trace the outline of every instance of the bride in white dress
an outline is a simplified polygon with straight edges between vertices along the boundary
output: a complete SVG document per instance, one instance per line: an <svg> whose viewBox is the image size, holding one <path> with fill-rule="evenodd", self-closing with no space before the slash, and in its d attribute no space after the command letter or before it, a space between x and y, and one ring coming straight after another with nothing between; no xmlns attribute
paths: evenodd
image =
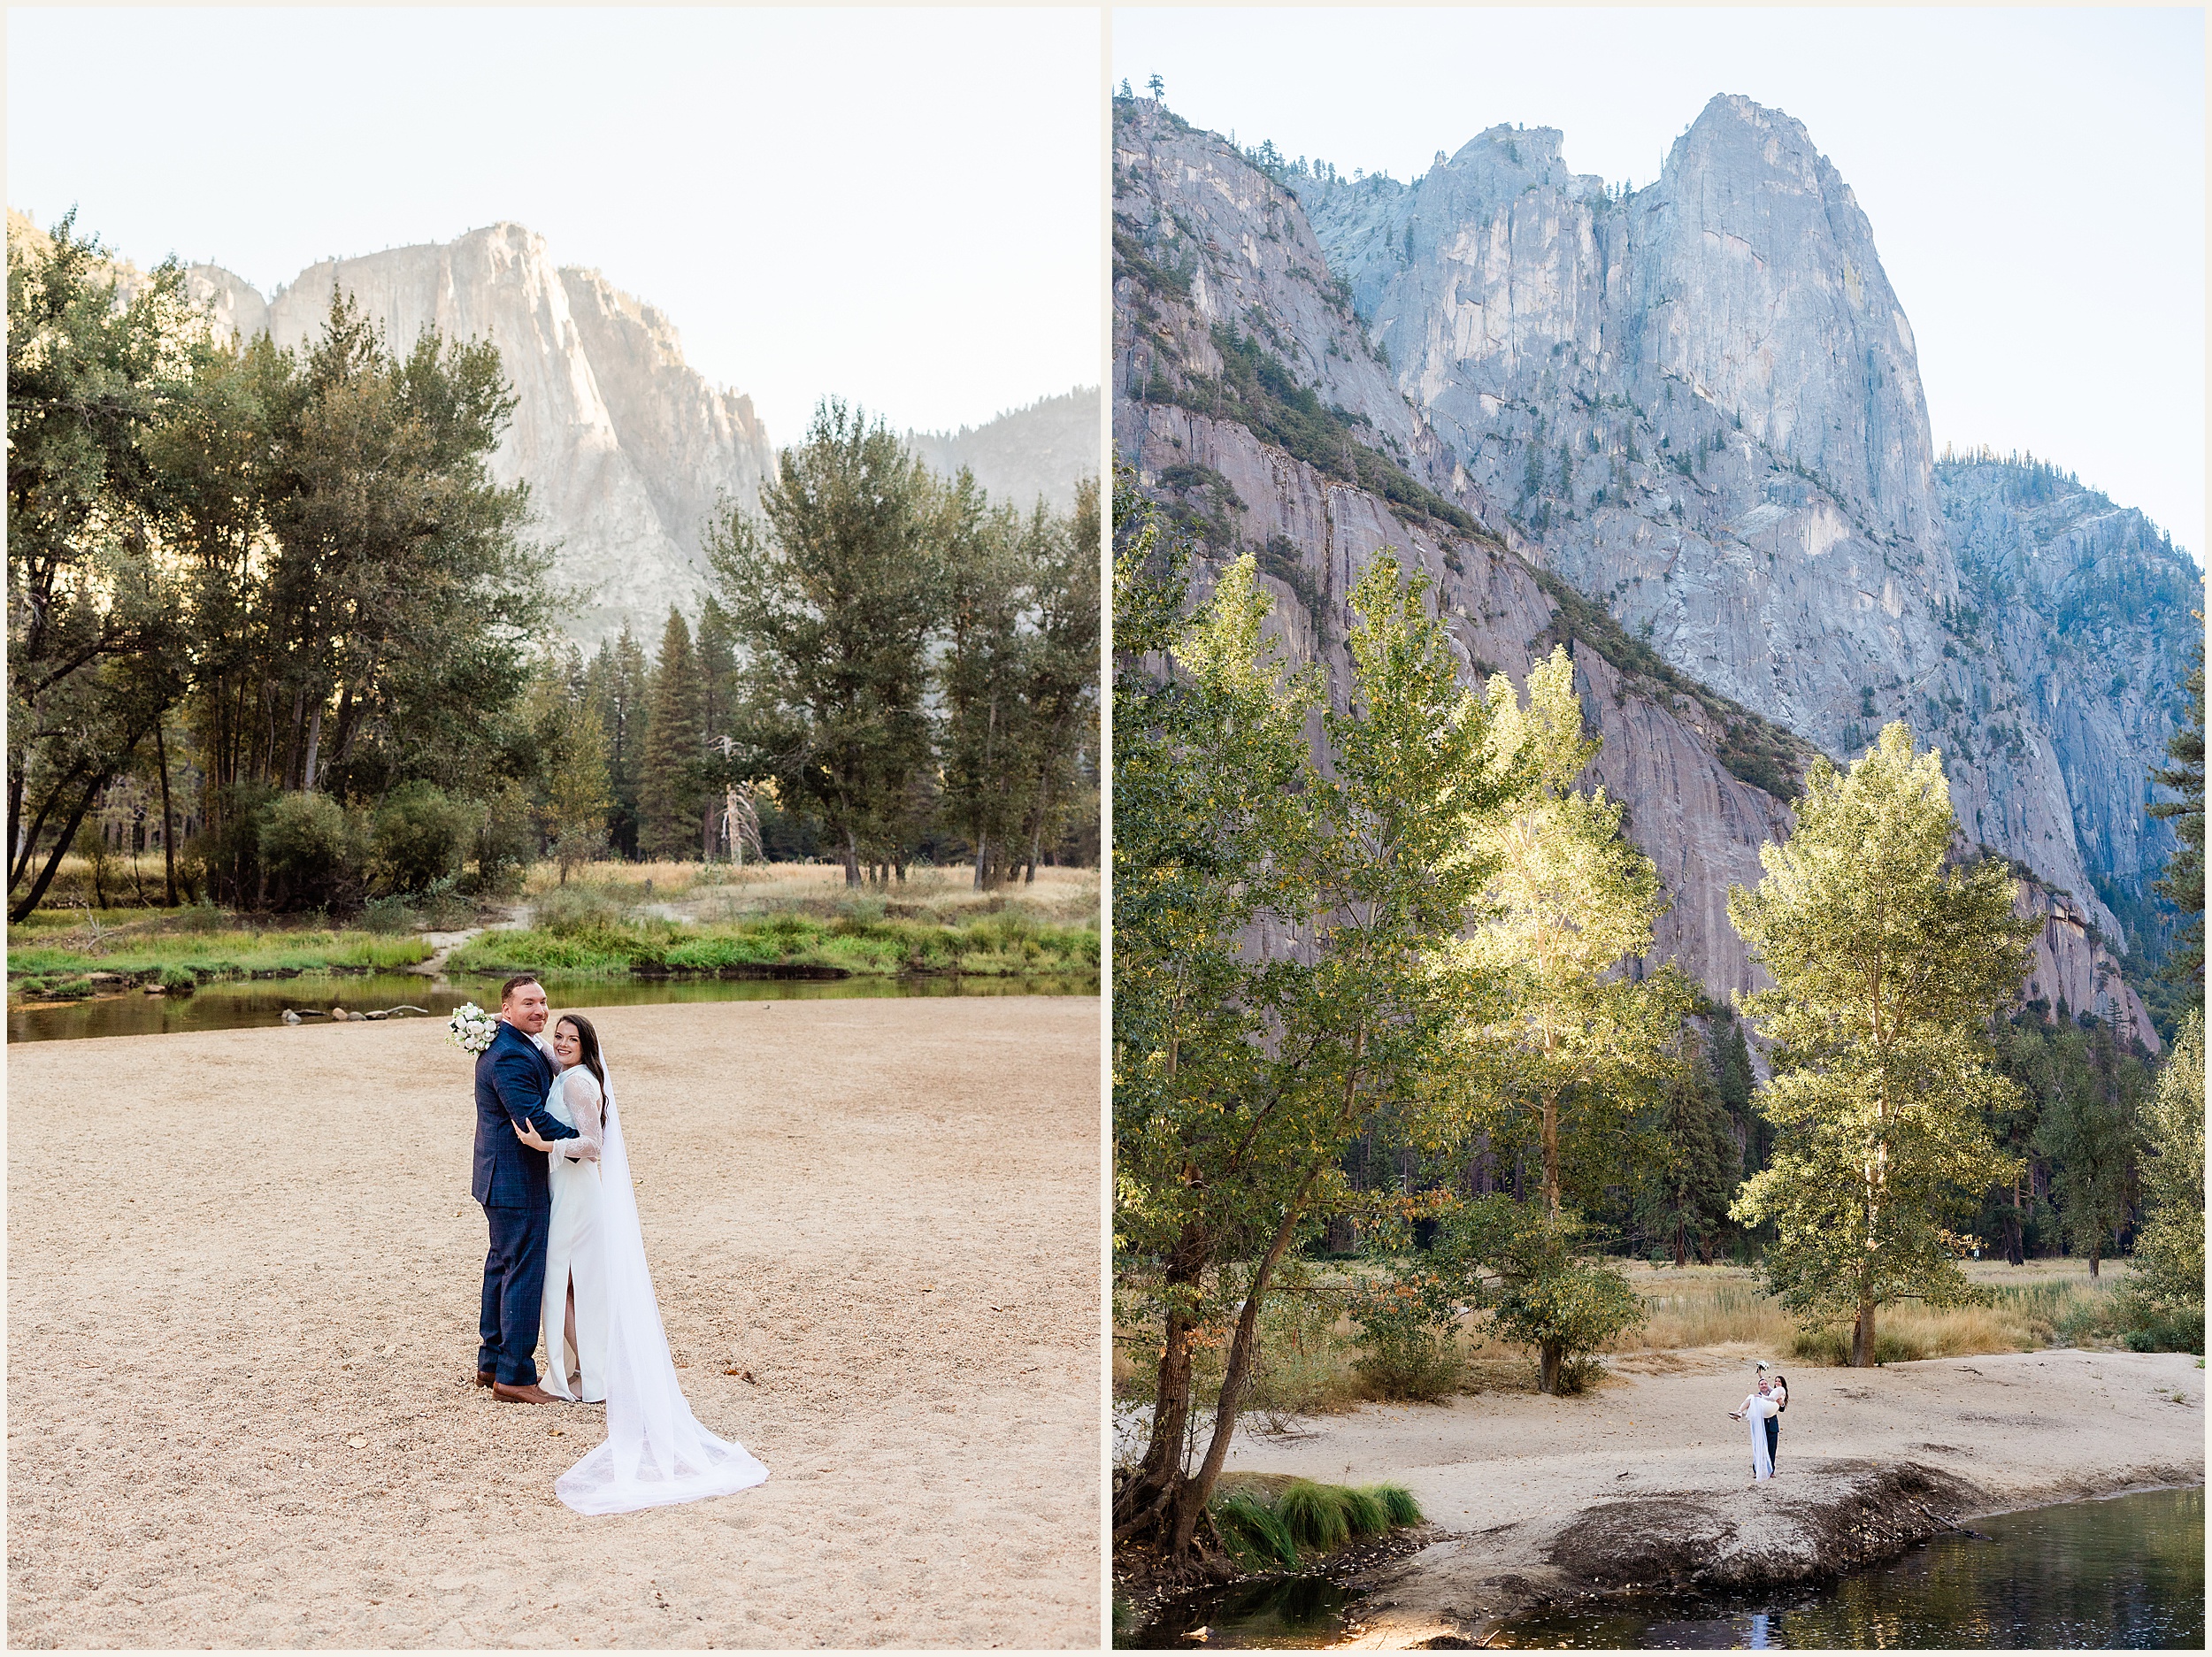
<svg viewBox="0 0 2212 1657"><path fill-rule="evenodd" d="M608 1438L556 1481L556 1493L571 1507L584 1514L610 1514L733 1493L765 1481L769 1470L736 1443L710 1434L694 1416L677 1380L646 1258L617 1095L591 1024L579 1015L566 1015L555 1026L556 1050L565 1069L547 1102L584 1135L591 1099L603 1109L596 1162L579 1147L575 1172L563 1170L568 1141L543 1142L524 1124L516 1128L524 1142L551 1152L554 1208L549 1226L546 1327L549 1354L559 1341L558 1385L546 1388L569 1397L572 1373L586 1402L604 1397ZM568 1322L570 1285L575 1286L573 1333ZM575 1079L581 1070L595 1086ZM578 1369L565 1369L572 1353Z"/></svg>
<svg viewBox="0 0 2212 1657"><path fill-rule="evenodd" d="M595 1028L581 1015L567 1015L556 1023L550 1046L562 1071L545 1101L547 1111L579 1132L576 1141L558 1141L548 1162L551 1201L541 1323L548 1358L543 1390L572 1401L604 1402L607 1317L599 1220L604 1114L604 1067Z"/></svg>

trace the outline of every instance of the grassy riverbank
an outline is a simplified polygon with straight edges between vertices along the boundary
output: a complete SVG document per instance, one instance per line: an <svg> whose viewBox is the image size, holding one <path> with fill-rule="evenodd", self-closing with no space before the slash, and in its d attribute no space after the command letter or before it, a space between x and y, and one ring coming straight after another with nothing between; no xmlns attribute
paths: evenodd
<svg viewBox="0 0 2212 1657"><path fill-rule="evenodd" d="M565 976L706 974L755 968L814 967L865 975L1077 976L1099 970L1098 883L1087 871L1048 871L1036 886L980 894L954 871L921 871L887 890L847 888L838 871L817 865L662 865L598 866L565 886L536 878L528 894L531 925L486 932L453 953L448 970L487 974L533 970Z"/></svg>
<svg viewBox="0 0 2212 1657"><path fill-rule="evenodd" d="M396 970L427 959L434 950L419 939L344 928L248 924L211 908L169 911L109 911L104 915L39 913L8 930L8 975L11 995L25 1000L74 1000L111 990L155 983L178 990L203 982L311 973L363 973Z"/></svg>
<svg viewBox="0 0 2212 1657"><path fill-rule="evenodd" d="M157 984L173 992L222 979L393 971L426 961L434 951L419 930L481 931L448 956L449 972L499 975L522 969L572 978L713 975L766 968L814 968L863 976L1094 977L1100 970L1100 885L1094 871L1043 870L1034 885L978 894L960 871L918 870L887 890L848 889L834 866L657 864L590 864L565 884L549 863L533 870L518 896L479 903L447 896L426 907L384 904L354 922L234 915L211 907L43 909L8 929L9 987L13 1002L72 1000Z"/></svg>

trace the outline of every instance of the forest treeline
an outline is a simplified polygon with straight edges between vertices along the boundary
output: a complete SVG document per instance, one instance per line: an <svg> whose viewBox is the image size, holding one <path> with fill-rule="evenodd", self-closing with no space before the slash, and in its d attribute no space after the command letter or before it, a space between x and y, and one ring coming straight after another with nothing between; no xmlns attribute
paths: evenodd
<svg viewBox="0 0 2212 1657"><path fill-rule="evenodd" d="M1116 477L1114 1062L1116 1309L1152 1410L1142 1459L1116 1474L1115 1540L1180 1556L1209 1546L1209 1506L1243 1405L1269 1369L1268 1342L1312 1332L1314 1295L1351 1319L1364 1379L1386 1396L1434 1396L1465 1318L1533 1353L1542 1391L1576 1391L1601 1350L1648 1316L1617 1257L1753 1262L1783 1310L1853 1364L1874 1363L1886 1309L1986 1302L1968 1261L2070 1250L2092 1261L2127 1252L2129 1339L2202 1347L2202 680L2162 783L2182 846L2162 889L2185 917L2177 958L2193 1007L2162 1065L2085 1010L2021 1003L2036 924L2016 916L2014 873L2002 858L1961 858L1942 759L1896 721L1845 767L1815 757L1796 793L1790 838L1762 848L1762 879L1731 890L1728 917L1771 987L1722 1006L1651 949L1666 895L1587 766L1594 755L1566 651L1468 687L1425 579L1379 553L1348 597L1347 683L1284 658L1250 555L1215 565L1202 600L1184 547L1126 473ZM1357 1256L1324 1291L1313 1261Z"/></svg>
<svg viewBox="0 0 2212 1657"><path fill-rule="evenodd" d="M592 857L830 856L856 881L899 878L916 860L967 863L986 886L1097 855L1099 525L1094 487L1068 515L991 501L970 479L930 475L879 420L829 400L764 490L757 513L730 510L710 527L708 594L648 644L626 633L589 656L566 646L525 486L497 484L489 464L515 403L494 347L425 334L398 349L335 291L320 334L297 350L219 336L189 303L174 262L128 279L66 219L45 236L12 221L9 234L9 901L17 920L41 903L73 849L88 856L97 888L115 851L160 851L163 901L344 912L378 897L511 886L529 860L551 854L566 871Z"/></svg>

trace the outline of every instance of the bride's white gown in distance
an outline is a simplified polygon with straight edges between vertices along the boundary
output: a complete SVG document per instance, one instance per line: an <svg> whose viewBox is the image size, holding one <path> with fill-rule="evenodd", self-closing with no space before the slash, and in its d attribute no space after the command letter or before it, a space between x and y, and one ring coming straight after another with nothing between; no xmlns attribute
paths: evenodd
<svg viewBox="0 0 2212 1657"><path fill-rule="evenodd" d="M608 1514L733 1493L765 1481L769 1470L735 1442L722 1439L703 1428L693 1415L678 1382L648 1266L615 1090L610 1077L603 1091L603 1137L596 1176L595 1243L604 1317L603 1377L608 1438L555 1481L557 1492L565 1503L582 1514ZM586 1347L585 1391L589 1398L595 1378L579 1293L579 1344ZM560 1340L557 1325L549 1325L549 1347Z"/></svg>
<svg viewBox="0 0 2212 1657"><path fill-rule="evenodd" d="M1766 1420L1778 1413L1778 1407L1772 1399L1755 1392L1745 1400L1743 1412L1749 1431L1753 1453L1755 1482L1768 1480L1773 1477L1773 1468L1769 1450L1766 1430Z"/></svg>
<svg viewBox="0 0 2212 1657"><path fill-rule="evenodd" d="M579 1131L579 1141L559 1141L548 1159L551 1203L541 1327L549 1362L540 1385L553 1394L593 1404L605 1400L607 1316L600 1220L603 1139L603 1091L588 1067L580 1063L564 1072L549 1092L545 1109L564 1124ZM566 1300L572 1282L575 1300L576 1346L570 1348L566 1338ZM572 1392L569 1377L580 1373L580 1392Z"/></svg>

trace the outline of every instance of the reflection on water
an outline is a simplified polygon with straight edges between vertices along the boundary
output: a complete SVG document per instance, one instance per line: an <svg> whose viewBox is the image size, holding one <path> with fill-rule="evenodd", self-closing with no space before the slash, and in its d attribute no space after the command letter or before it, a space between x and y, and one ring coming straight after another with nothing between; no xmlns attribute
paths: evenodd
<svg viewBox="0 0 2212 1657"><path fill-rule="evenodd" d="M1692 1649L1885 1648L2059 1649L2203 1649L2205 1631L2203 1490L2155 1492L2040 1508L1974 1522L1988 1540L1948 1537L1826 1586L1703 1599L1627 1600L1536 1615L1506 1624L1487 1643L1494 1647Z"/></svg>
<svg viewBox="0 0 2212 1657"><path fill-rule="evenodd" d="M1149 1621L1128 1636L1116 1635L1116 1646L1127 1649L1225 1648L1313 1649L1340 1638L1352 1592L1322 1576L1304 1576L1181 1596L1160 1607Z"/></svg>
<svg viewBox="0 0 2212 1657"><path fill-rule="evenodd" d="M410 1003L441 1019L466 1001L488 1007L496 998L501 979L460 976L439 981L411 974L304 975L290 979L216 983L185 996L150 996L137 991L61 1006L9 1009L9 1042L280 1025L283 1011L376 1010ZM548 980L549 994L556 1009L591 1009L606 1007L671 1002L796 1000L944 995L1098 994L1096 976L1002 978L956 977L907 978L857 976L837 980Z"/></svg>

